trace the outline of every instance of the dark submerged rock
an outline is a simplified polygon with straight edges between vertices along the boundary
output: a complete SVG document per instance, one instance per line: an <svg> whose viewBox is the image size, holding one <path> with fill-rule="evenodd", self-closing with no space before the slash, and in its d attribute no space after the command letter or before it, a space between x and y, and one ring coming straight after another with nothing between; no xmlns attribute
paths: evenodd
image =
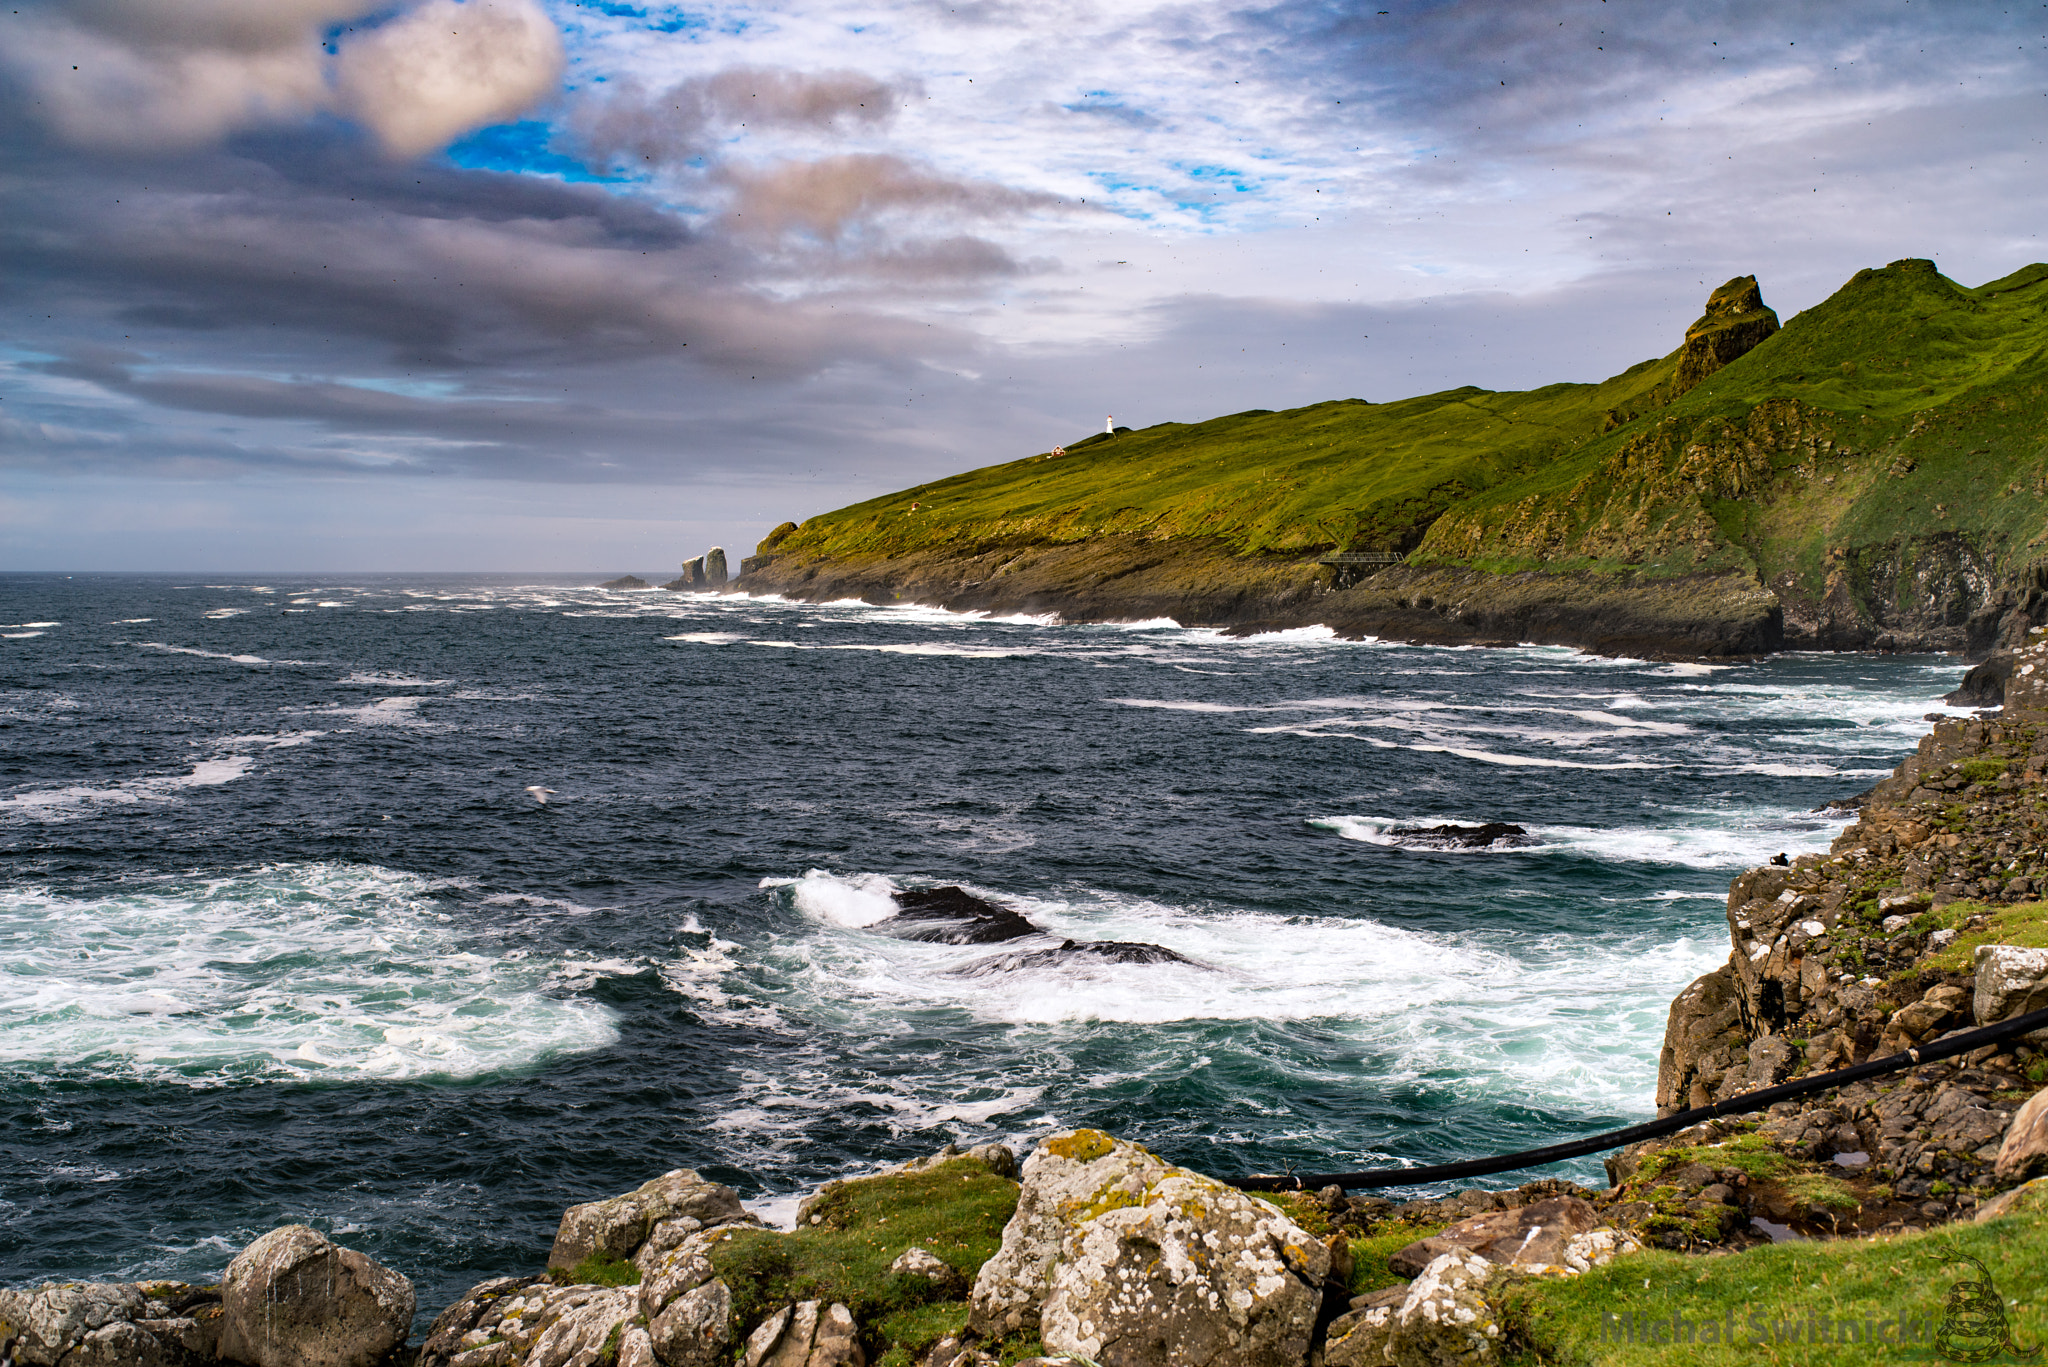
<svg viewBox="0 0 2048 1367"><path fill-rule="evenodd" d="M1000 943L1036 933L1040 929L1018 913L975 896L956 886L903 890L892 895L901 910L895 916L874 925L873 930L901 939L956 945Z"/></svg>
<svg viewBox="0 0 2048 1367"><path fill-rule="evenodd" d="M1058 947L1041 950L1012 952L979 959L953 970L959 976L979 977L1031 968L1054 967L1070 963L1104 963L1137 964L1177 963L1204 968L1208 967L1162 946L1141 942L1081 942L1066 940Z"/></svg>
<svg viewBox="0 0 2048 1367"><path fill-rule="evenodd" d="M1389 830L1388 835L1418 844L1452 848L1479 848L1496 844L1521 845L1535 843L1521 826L1507 823L1493 822L1475 826L1443 824L1432 827L1394 827Z"/></svg>
<svg viewBox="0 0 2048 1367"><path fill-rule="evenodd" d="M2015 656L2011 651L1992 656L1971 668L1966 674L1957 689L1944 696L1943 701L1951 707L1995 707L2004 705L2007 682L2015 669Z"/></svg>

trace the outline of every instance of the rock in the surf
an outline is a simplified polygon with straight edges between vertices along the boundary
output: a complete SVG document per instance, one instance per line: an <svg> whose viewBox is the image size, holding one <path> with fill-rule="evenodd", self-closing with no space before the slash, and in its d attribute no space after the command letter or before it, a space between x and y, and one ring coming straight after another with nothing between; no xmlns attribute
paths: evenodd
<svg viewBox="0 0 2048 1367"><path fill-rule="evenodd" d="M950 971L960 976L977 977L1037 968L1094 964L1180 964L1207 969L1205 965L1162 946L1141 942L1102 941L1085 943L1067 939L1059 947L1040 950L1021 950L975 960Z"/></svg>
<svg viewBox="0 0 2048 1367"><path fill-rule="evenodd" d="M277 1228L253 1242L230 1262L221 1285L223 1309L219 1356L259 1367L373 1367L405 1341L415 1308L414 1290L407 1278L354 1250L338 1246L317 1231L300 1224Z"/></svg>
<svg viewBox="0 0 2048 1367"><path fill-rule="evenodd" d="M1392 827L1388 832L1389 836L1414 844L1425 844L1448 848L1481 848L1496 845L1521 845L1533 843L1523 827L1508 823L1490 822L1471 826L1446 823L1430 827Z"/></svg>
<svg viewBox="0 0 2048 1367"><path fill-rule="evenodd" d="M1199 1174L1166 1163L1141 1147L1086 1128L1048 1137L1026 1159L1019 1205L1005 1229L1001 1248L975 1278L970 1325L987 1337L1037 1330L1048 1351L1138 1367L1296 1366L1305 1359L1321 1307L1330 1251L1274 1207Z"/></svg>
<svg viewBox="0 0 2048 1367"><path fill-rule="evenodd" d="M706 587L715 590L724 588L728 580L727 560L723 548L714 546L708 550L703 558L703 564Z"/></svg>
<svg viewBox="0 0 2048 1367"><path fill-rule="evenodd" d="M547 1263L551 1269L568 1270L595 1254L618 1260L632 1259L660 1226L669 1221L692 1222L682 1233L732 1222L756 1222L731 1188L701 1178L694 1170L682 1169L669 1172L624 1195L571 1207L564 1213Z"/></svg>
<svg viewBox="0 0 2048 1367"><path fill-rule="evenodd" d="M1037 933L1038 928L1017 912L977 897L956 886L901 890L891 894L899 909L896 915L874 924L870 929L900 939L957 945L999 943Z"/></svg>
<svg viewBox="0 0 2048 1367"><path fill-rule="evenodd" d="M649 583L636 576L628 574L603 583L599 586L608 589L642 589L650 587Z"/></svg>

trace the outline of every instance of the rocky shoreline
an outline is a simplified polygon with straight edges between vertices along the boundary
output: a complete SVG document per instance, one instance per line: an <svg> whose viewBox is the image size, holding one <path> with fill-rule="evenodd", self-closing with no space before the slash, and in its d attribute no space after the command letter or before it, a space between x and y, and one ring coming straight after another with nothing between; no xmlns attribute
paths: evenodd
<svg viewBox="0 0 2048 1367"><path fill-rule="evenodd" d="M413 1344L414 1293L404 1277L302 1225L272 1230L236 1256L219 1284L73 1283L0 1290L0 1335L22 1367L784 1367L1316 1367L1572 1360L1545 1347L1543 1301L1619 1268L1663 1275L1675 1255L1863 1247L1986 1226L1988 1237L2048 1248L2048 1030L1750 1115L1717 1120L1613 1155L1601 1191L1554 1179L1404 1202L1328 1189L1258 1197L1096 1130L1046 1136L1021 1163L1001 1144L959 1150L829 1184L803 1201L791 1231L768 1228L729 1189L684 1169L565 1212L543 1270L486 1279L437 1315ZM1915 754L1870 793L1829 854L1747 871L1730 886L1730 961L1689 986L1672 1005L1656 1099L1665 1114L1903 1050L2048 1006L2048 640L2039 635L2010 659L1999 716L1936 723ZM901 932L998 943L1016 931L1009 913L940 888L904 904ZM1925 1336L1931 1322L1894 1315L1894 1331Z"/></svg>
<svg viewBox="0 0 2048 1367"><path fill-rule="evenodd" d="M855 598L879 604L917 602L962 612L1053 613L1074 622L1170 620L1246 633L1325 625L1343 635L1443 645L1563 644L1607 654L1694 658L1758 655L1786 646L1783 612L1772 592L1739 575L1648 576L1535 573L1497 575L1464 568L1379 567L1363 574L1307 556L1239 556L1219 541L1200 538L1155 539L1127 534L1065 543L938 550L864 562L776 553L772 535L734 583L738 590L816 602Z"/></svg>

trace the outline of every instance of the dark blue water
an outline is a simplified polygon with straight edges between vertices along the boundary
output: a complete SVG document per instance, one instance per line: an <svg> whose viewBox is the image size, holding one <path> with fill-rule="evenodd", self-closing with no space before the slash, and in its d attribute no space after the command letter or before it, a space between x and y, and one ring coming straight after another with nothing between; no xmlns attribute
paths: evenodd
<svg viewBox="0 0 2048 1367"><path fill-rule="evenodd" d="M1823 848L1837 828L1812 808L1865 787L1909 750L1961 666L1936 658L1796 657L1717 669L1595 659L1560 650L1450 651L1340 642L1314 631L1237 641L1164 623L1091 627L480 578L195 580L16 576L0 579L0 1278L203 1276L276 1222L312 1222L413 1276L429 1313L481 1276L538 1267L563 1207L693 1165L761 1200L941 1145L1091 1123L1218 1174L1443 1160L1550 1142L1646 1117L1669 997L1726 955L1720 905L1730 874L1775 852ZM904 942L868 930L893 888L957 883L1020 909L1054 938L1158 943L1195 962L958 971L991 951ZM1448 820L1522 823L1535 844L1481 853L1419 848L1389 830Z"/></svg>

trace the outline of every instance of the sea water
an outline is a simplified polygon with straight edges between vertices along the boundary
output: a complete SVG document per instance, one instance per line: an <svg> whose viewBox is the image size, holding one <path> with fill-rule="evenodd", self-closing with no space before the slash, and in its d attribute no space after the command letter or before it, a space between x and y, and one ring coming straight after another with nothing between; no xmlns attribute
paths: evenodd
<svg viewBox="0 0 2048 1367"><path fill-rule="evenodd" d="M1241 638L1164 621L1088 626L897 607L599 589L577 581L503 577L171 578L14 575L0 593L0 1279L213 1277L237 1248L278 1222L308 1222L410 1275L428 1315L482 1277L538 1268L563 1208L692 1166L774 1214L814 1183L938 1148L1092 1124L1217 1175L1425 1164L1553 1143L1648 1118L1669 1000L1728 953L1722 906L1729 877L1774 855L1824 850L1843 820L1818 808L1868 787L1909 751L1963 667L1946 657L1792 656L1720 666L1599 658L1560 648L1448 649L1341 640L1320 628ZM1050 937L992 949L900 941L877 931L894 890L954 884L1019 910ZM991 954L1074 939L1159 944L1187 962L987 964ZM1491 821L1524 826L1525 842L1464 851L1397 834L1402 827ZM1600 1185L1594 1158L1543 1171Z"/></svg>

